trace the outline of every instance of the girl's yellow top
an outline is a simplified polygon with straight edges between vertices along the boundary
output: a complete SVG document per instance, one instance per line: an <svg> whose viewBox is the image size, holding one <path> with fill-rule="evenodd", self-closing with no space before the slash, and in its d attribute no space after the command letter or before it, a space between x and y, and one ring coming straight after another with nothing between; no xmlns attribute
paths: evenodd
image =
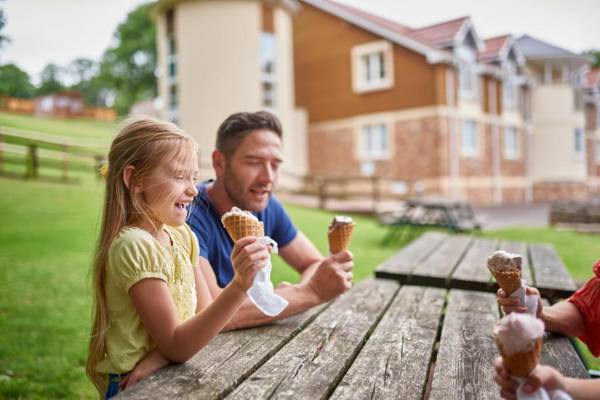
<svg viewBox="0 0 600 400"><path fill-rule="evenodd" d="M185 224L178 228L165 226L165 230L171 238L171 246L167 248L159 243L149 232L138 228L130 227L124 228L110 246L106 275L106 296L109 324L106 337L107 356L96 366L99 373L123 373L131 371L142 358L155 348L155 344L144 327L128 293L129 289L136 283L146 278L156 278L164 281L168 286L177 309L177 313L180 321L185 321L195 313L197 299L193 267L196 263L199 255L199 248L197 240L190 228Z"/></svg>

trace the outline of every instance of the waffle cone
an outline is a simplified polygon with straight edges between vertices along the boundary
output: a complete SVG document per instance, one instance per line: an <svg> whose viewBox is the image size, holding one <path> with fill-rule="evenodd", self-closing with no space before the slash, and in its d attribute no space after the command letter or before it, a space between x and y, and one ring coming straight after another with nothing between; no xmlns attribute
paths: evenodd
<svg viewBox="0 0 600 400"><path fill-rule="evenodd" d="M541 337L534 342L533 350L523 352L518 352L511 355L506 354L503 346L497 338L495 338L496 344L507 370L511 376L516 377L524 378L528 377L535 367L538 365L543 343L543 341Z"/></svg>
<svg viewBox="0 0 600 400"><path fill-rule="evenodd" d="M251 236L256 237L260 237L264 236L264 228L263 223L244 215L234 214L235 215L230 215L222 221L228 233L234 242L244 237Z"/></svg>
<svg viewBox="0 0 600 400"><path fill-rule="evenodd" d="M499 286L509 295L516 291L522 286L521 277L521 272L517 270L510 271L500 271L496 272L492 271L495 279Z"/></svg>
<svg viewBox="0 0 600 400"><path fill-rule="evenodd" d="M344 224L328 230L328 237L329 247L331 254L335 254L348 249L349 243L351 239L355 224L353 221L352 223Z"/></svg>

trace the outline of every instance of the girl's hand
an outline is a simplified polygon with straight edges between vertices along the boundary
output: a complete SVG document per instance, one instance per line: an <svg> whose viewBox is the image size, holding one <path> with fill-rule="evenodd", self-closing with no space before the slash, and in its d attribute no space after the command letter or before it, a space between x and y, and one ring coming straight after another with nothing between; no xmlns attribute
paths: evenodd
<svg viewBox="0 0 600 400"><path fill-rule="evenodd" d="M159 369L169 364L171 362L163 356L157 348L144 357L127 376L120 384L122 389L128 389L136 383L152 374Z"/></svg>
<svg viewBox="0 0 600 400"><path fill-rule="evenodd" d="M538 365L527 379L523 387L524 394L532 394L541 387L547 390L565 390L565 377L553 368L546 366ZM500 394L503 399L516 399L516 392L519 384L508 373L501 357L497 357L494 361L494 366L496 373L495 380L500 388Z"/></svg>
<svg viewBox="0 0 600 400"><path fill-rule="evenodd" d="M244 291L251 287L256 273L265 266L270 257L268 247L262 244L254 237L245 237L235 242L231 256L231 260L235 273L232 283L236 285Z"/></svg>
<svg viewBox="0 0 600 400"><path fill-rule="evenodd" d="M501 307L505 315L507 315L513 312L522 313L527 312L527 308L522 304L520 302L518 298L514 297L509 297L507 293L502 289L497 290L497 300ZM526 287L526 295L534 295L540 297L540 292L536 288L530 287ZM537 317L540 318L542 312L543 306L542 302L541 297L538 303Z"/></svg>

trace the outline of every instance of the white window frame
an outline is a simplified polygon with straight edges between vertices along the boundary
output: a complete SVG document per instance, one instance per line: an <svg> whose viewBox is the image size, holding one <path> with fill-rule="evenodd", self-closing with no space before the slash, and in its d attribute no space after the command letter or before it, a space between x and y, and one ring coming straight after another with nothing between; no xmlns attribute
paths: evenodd
<svg viewBox="0 0 600 400"><path fill-rule="evenodd" d="M392 146L391 142L392 138L390 124L383 122L375 122L361 125L359 131L359 156L362 161L385 160L391 158L392 151L391 150Z"/></svg>
<svg viewBox="0 0 600 400"><path fill-rule="evenodd" d="M351 49L352 81L353 92L360 93L389 89L394 86L394 74L393 47L391 43L386 41L377 41L355 46ZM374 60L379 60L379 55L381 55L383 62L383 76L379 76L368 79L366 77L380 75L376 72L380 71L381 65L374 62ZM369 59L369 67L365 61ZM366 68L371 68L368 72Z"/></svg>
<svg viewBox="0 0 600 400"><path fill-rule="evenodd" d="M519 100L519 89L517 83L517 74L516 65L511 61L507 61L504 67L503 76L503 104L505 109L513 110L517 108Z"/></svg>
<svg viewBox="0 0 600 400"><path fill-rule="evenodd" d="M574 137L574 152L576 159L580 160L584 158L586 149L586 144L585 129L577 127L579 128L575 128Z"/></svg>
<svg viewBox="0 0 600 400"><path fill-rule="evenodd" d="M477 123L475 120L466 119L462 121L461 138L461 155L465 157L477 157L480 152L480 141ZM467 135L471 136L471 138L467 138Z"/></svg>
<svg viewBox="0 0 600 400"><path fill-rule="evenodd" d="M458 60L459 93L460 99L471 100L477 100L479 97L479 76L478 72L476 51L470 47L465 45L455 47L455 54ZM471 83L468 85L465 83Z"/></svg>
<svg viewBox="0 0 600 400"><path fill-rule="evenodd" d="M261 96L261 105L266 109L273 112L277 107L277 75L277 37L274 33L268 32L261 32L260 37L260 46L259 44L260 54L259 58L260 62ZM267 59L267 55L265 53L264 43L267 39L271 41L272 59ZM272 66L272 71L266 71L264 68L264 62L270 62ZM266 85L270 87L270 89L266 89Z"/></svg>
<svg viewBox="0 0 600 400"><path fill-rule="evenodd" d="M513 126L506 126L504 132L504 158L511 160L519 159L521 155L520 142L520 136L518 130Z"/></svg>

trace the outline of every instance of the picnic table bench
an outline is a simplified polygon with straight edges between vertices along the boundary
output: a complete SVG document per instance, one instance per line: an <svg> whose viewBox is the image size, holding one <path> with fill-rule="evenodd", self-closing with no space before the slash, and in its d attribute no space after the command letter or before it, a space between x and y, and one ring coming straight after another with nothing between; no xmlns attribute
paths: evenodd
<svg viewBox="0 0 600 400"><path fill-rule="evenodd" d="M380 213L378 216L380 223L389 227L388 232L383 242L389 242L395 238L413 230L413 228L420 227L434 227L445 228L453 232L465 232L482 229L480 223L477 219L469 202L444 199L414 199L403 202L403 206L396 210Z"/></svg>
<svg viewBox="0 0 600 400"><path fill-rule="evenodd" d="M260 398L337 399L375 398L388 399L499 399L499 392L493 378L494 372L491 363L497 352L492 336L493 325L501 316L494 294L479 291L405 284L393 279L371 278L359 283L336 300L267 326L222 333L188 362L166 367L119 395L119 399L179 398L184 399L256 399ZM567 376L585 378L589 376L570 340L560 335L546 334L541 362L554 367ZM414 270L452 238L437 233L416 241L392 259L406 263L411 260ZM472 246L481 255L495 245L473 245L477 239L463 238L472 244L463 247L464 256L448 260L460 265ZM469 256L469 263L474 263L477 257ZM445 246L445 254L453 253ZM478 266L484 271L484 263Z"/></svg>

